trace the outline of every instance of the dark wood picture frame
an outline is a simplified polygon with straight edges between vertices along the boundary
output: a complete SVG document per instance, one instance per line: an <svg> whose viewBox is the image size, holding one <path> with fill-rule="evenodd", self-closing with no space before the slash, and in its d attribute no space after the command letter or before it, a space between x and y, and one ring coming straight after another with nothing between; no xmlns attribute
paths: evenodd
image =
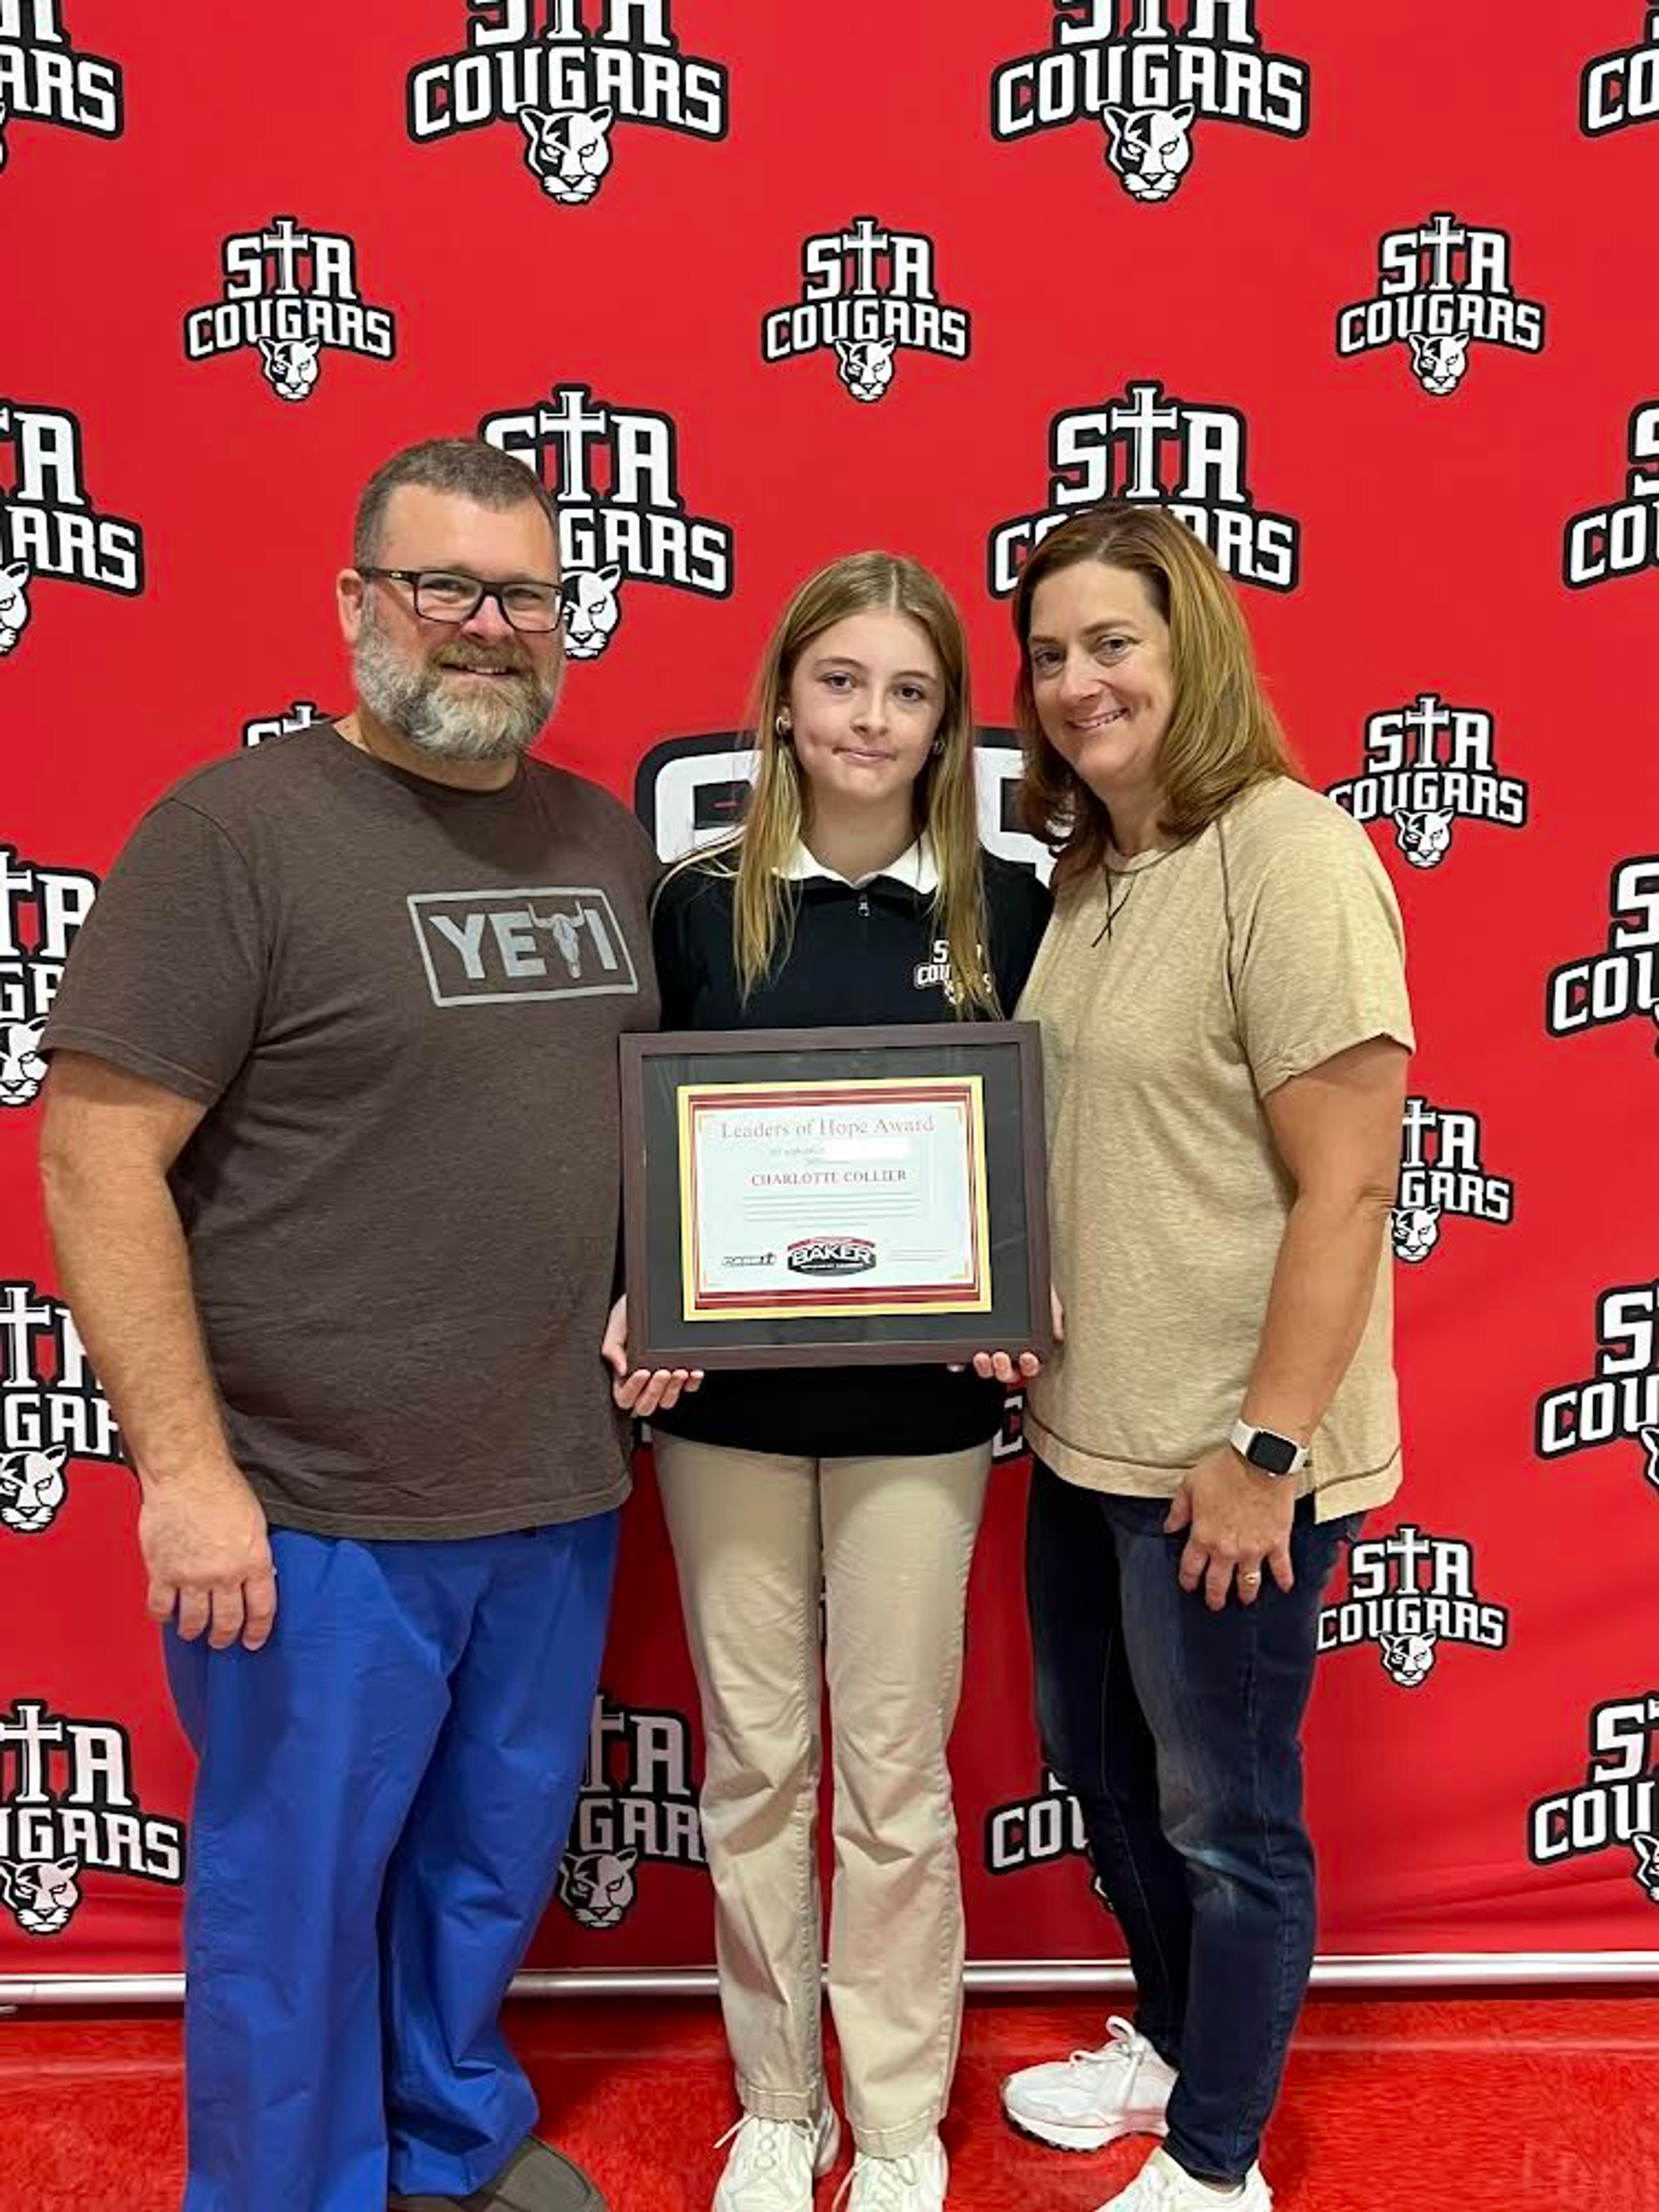
<svg viewBox="0 0 1659 2212"><path fill-rule="evenodd" d="M1034 1351L1046 1357L1053 1351L1045 1124L1040 1030L1032 1022L967 1023L625 1035L621 1041L625 1266L631 1366L719 1370L966 1361L978 1350ZM682 1224L678 1087L732 1080L836 1082L889 1075L945 1079L967 1073L985 1078L986 1173L993 1300L988 1313L806 1316L685 1320L681 1297Z"/></svg>

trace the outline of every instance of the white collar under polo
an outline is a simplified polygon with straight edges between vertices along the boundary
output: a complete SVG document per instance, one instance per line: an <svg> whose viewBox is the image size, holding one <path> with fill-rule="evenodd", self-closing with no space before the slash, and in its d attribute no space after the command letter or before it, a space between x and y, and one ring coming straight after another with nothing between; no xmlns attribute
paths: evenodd
<svg viewBox="0 0 1659 2212"><path fill-rule="evenodd" d="M817 879L843 884L850 889L863 889L878 876L892 878L926 896L939 889L939 877L930 838L925 831L893 863L855 878L848 878L819 861L805 843L798 841L793 852L780 872L785 879L798 882Z"/></svg>

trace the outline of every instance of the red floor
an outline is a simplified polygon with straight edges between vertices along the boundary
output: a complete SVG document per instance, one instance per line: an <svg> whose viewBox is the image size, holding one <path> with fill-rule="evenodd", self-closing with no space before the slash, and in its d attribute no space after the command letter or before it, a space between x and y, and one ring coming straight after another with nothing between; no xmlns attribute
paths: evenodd
<svg viewBox="0 0 1659 2212"><path fill-rule="evenodd" d="M1659 1996L1515 1997L1487 2002L1315 2001L1306 2015L1264 2163L1285 2212L1659 2212ZM26 2012L0 2022L0 2212L173 2212L184 2165L177 2021L170 2015L57 2018ZM578 2002L515 2007L513 2035L541 2092L547 2129L594 2172L616 2212L706 2212L720 2160L713 2143L732 2116L729 2081L713 2004ZM978 2001L970 2005L948 2144L953 2157L951 2212L1090 2212L1135 2171L1147 2146L1134 2142L1083 2158L1050 2154L1010 2134L996 2116L996 2082L1012 2064L1100 2039L1096 2008ZM829 2212L834 2182L820 2189L819 2212Z"/></svg>

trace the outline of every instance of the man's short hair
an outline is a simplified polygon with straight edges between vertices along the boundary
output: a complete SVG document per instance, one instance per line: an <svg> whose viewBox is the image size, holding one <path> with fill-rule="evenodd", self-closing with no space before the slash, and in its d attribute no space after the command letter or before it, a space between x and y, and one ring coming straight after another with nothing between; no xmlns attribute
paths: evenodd
<svg viewBox="0 0 1659 2212"><path fill-rule="evenodd" d="M412 486L466 498L488 508L501 510L532 502L539 507L547 519L556 553L560 540L557 509L537 473L523 461L479 439L453 437L428 440L400 450L374 471L360 498L355 523L353 559L357 567L375 565L383 540L386 513L392 496L401 487Z"/></svg>

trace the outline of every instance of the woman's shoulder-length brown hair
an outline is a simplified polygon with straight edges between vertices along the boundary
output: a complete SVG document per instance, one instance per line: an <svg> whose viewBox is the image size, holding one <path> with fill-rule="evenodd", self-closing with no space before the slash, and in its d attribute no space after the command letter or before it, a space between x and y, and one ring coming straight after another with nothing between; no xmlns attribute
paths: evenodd
<svg viewBox="0 0 1659 2212"><path fill-rule="evenodd" d="M1158 763L1164 799L1158 832L1174 842L1197 836L1248 786L1276 776L1302 777L1273 709L1263 693L1245 620L1228 580L1213 556L1189 529L1161 506L1113 503L1081 513L1044 538L1023 568L1012 607L1020 658L1014 704L1024 757L1020 801L1025 827L1055 852L1054 887L1059 893L1098 870L1113 840L1107 805L1078 778L1042 733L1036 711L1030 652L1033 599L1043 580L1068 567L1091 561L1137 574L1169 628L1175 704Z"/></svg>

